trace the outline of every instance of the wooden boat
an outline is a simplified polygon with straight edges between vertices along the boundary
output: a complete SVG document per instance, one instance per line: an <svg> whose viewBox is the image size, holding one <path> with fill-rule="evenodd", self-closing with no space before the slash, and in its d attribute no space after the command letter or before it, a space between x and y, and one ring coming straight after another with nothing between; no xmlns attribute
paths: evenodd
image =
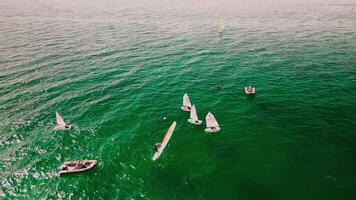
<svg viewBox="0 0 356 200"><path fill-rule="evenodd" d="M203 122L203 121L198 119L198 118L197 114L196 109L194 104L191 109L190 116L190 118L188 120L189 123L197 125L201 125Z"/></svg>
<svg viewBox="0 0 356 200"><path fill-rule="evenodd" d="M77 173L87 171L91 169L96 166L97 162L96 160L81 160L79 161L72 161L66 162L61 165L59 173L60 175L73 173Z"/></svg>
<svg viewBox="0 0 356 200"><path fill-rule="evenodd" d="M181 106L181 109L184 111L190 111L192 106L188 95L187 94L186 92L183 97L183 106Z"/></svg>

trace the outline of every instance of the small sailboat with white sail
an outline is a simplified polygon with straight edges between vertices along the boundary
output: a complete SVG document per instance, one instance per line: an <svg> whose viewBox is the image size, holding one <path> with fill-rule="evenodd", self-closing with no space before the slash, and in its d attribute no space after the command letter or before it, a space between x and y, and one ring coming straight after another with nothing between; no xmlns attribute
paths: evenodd
<svg viewBox="0 0 356 200"><path fill-rule="evenodd" d="M192 106L188 95L187 94L186 92L183 97L183 106L180 108L184 111L190 111Z"/></svg>
<svg viewBox="0 0 356 200"><path fill-rule="evenodd" d="M201 125L203 122L203 121L198 119L198 118L196 110L195 105L193 105L190 112L190 118L188 120L189 123L197 125Z"/></svg>
<svg viewBox="0 0 356 200"><path fill-rule="evenodd" d="M57 124L55 128L58 130L70 130L72 127L72 125L67 125L64 121L62 117L60 116L58 112L56 112L56 118Z"/></svg>
<svg viewBox="0 0 356 200"><path fill-rule="evenodd" d="M162 143L159 143L155 144L155 151L156 151L153 157L152 158L153 161L157 160L160 156L162 153L164 149L168 143L173 133L176 126L176 122L174 121L171 125L167 132L166 133L162 141Z"/></svg>
<svg viewBox="0 0 356 200"><path fill-rule="evenodd" d="M209 112L206 116L206 127L205 132L209 133L213 133L218 132L221 130L219 125L213 114Z"/></svg>

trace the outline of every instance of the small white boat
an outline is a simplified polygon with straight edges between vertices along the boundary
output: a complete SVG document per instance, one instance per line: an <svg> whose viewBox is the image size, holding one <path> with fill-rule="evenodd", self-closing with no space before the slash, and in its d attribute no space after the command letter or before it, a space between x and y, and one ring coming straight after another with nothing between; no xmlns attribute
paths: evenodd
<svg viewBox="0 0 356 200"><path fill-rule="evenodd" d="M176 126L176 122L174 121L166 133L159 148L157 150L152 159L153 160L155 161L156 160L159 158L171 137L171 136L173 133Z"/></svg>
<svg viewBox="0 0 356 200"><path fill-rule="evenodd" d="M198 118L196 110L195 105L193 105L190 112L190 118L188 120L189 123L197 125L201 125L203 122L203 121L198 119Z"/></svg>
<svg viewBox="0 0 356 200"><path fill-rule="evenodd" d="M245 87L245 93L250 95L254 95L256 91L255 88L255 87L248 86L250 87Z"/></svg>
<svg viewBox="0 0 356 200"><path fill-rule="evenodd" d="M209 133L213 133L218 132L221 130L217 121L213 115L209 112L206 116L206 127L205 132Z"/></svg>
<svg viewBox="0 0 356 200"><path fill-rule="evenodd" d="M60 175L73 173L77 173L87 171L91 169L96 166L97 162L96 160L83 160L81 161L72 161L66 162L61 165L59 173Z"/></svg>
<svg viewBox="0 0 356 200"><path fill-rule="evenodd" d="M183 106L180 108L184 111L190 111L192 106L188 95L187 94L186 92L183 97Z"/></svg>
<svg viewBox="0 0 356 200"><path fill-rule="evenodd" d="M60 116L58 112L56 112L56 116L57 124L55 128L58 130L69 130L73 127L71 125L67 125L64 121L62 117Z"/></svg>

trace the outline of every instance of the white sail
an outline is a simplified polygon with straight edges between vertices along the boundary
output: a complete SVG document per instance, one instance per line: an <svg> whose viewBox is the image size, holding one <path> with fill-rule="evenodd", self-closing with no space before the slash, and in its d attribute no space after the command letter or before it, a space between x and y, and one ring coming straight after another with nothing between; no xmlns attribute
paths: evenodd
<svg viewBox="0 0 356 200"><path fill-rule="evenodd" d="M190 113L190 118L195 121L199 120L198 119L197 113L195 107L195 105L193 105L191 110Z"/></svg>
<svg viewBox="0 0 356 200"><path fill-rule="evenodd" d="M219 125L214 116L209 112L206 116L206 122L207 128L215 127L219 127Z"/></svg>
<svg viewBox="0 0 356 200"><path fill-rule="evenodd" d="M183 97L183 106L190 107L191 107L191 103L189 98L186 92Z"/></svg>
<svg viewBox="0 0 356 200"><path fill-rule="evenodd" d="M163 139L160 147L156 153L154 155L152 159L153 160L155 160L159 158L164 149L168 143L168 140L169 142L171 136L173 133L176 126L176 122L174 121L166 133Z"/></svg>
<svg viewBox="0 0 356 200"><path fill-rule="evenodd" d="M59 114L57 111L56 114L57 125L61 127L65 127L66 125L63 119Z"/></svg>

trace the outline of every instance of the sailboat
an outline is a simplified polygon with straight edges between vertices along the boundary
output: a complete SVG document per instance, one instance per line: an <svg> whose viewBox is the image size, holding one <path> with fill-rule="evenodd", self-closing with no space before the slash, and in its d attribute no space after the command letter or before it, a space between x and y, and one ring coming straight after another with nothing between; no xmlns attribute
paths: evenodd
<svg viewBox="0 0 356 200"><path fill-rule="evenodd" d="M159 158L167 144L170 139L171 135L172 135L176 126L176 122L174 121L171 125L167 132L166 133L159 148L156 151L156 152L152 158L153 161L157 160Z"/></svg>
<svg viewBox="0 0 356 200"><path fill-rule="evenodd" d="M201 125L203 122L203 121L198 119L198 118L196 110L195 105L193 105L190 112L190 118L188 120L189 123L197 125Z"/></svg>
<svg viewBox="0 0 356 200"><path fill-rule="evenodd" d="M214 116L209 112L206 116L206 123L207 129L206 127L205 132L212 133L219 132L221 130L219 125Z"/></svg>
<svg viewBox="0 0 356 200"><path fill-rule="evenodd" d="M184 111L190 111L192 106L188 95L187 94L186 92L183 97L183 106L180 108Z"/></svg>
<svg viewBox="0 0 356 200"><path fill-rule="evenodd" d="M248 86L250 87L245 87L245 93L250 95L254 95L256 92L255 87L254 87Z"/></svg>
<svg viewBox="0 0 356 200"><path fill-rule="evenodd" d="M57 124L55 128L58 130L69 130L73 127L71 125L67 125L64 121L62 117L60 116L58 112L56 112L56 116Z"/></svg>

